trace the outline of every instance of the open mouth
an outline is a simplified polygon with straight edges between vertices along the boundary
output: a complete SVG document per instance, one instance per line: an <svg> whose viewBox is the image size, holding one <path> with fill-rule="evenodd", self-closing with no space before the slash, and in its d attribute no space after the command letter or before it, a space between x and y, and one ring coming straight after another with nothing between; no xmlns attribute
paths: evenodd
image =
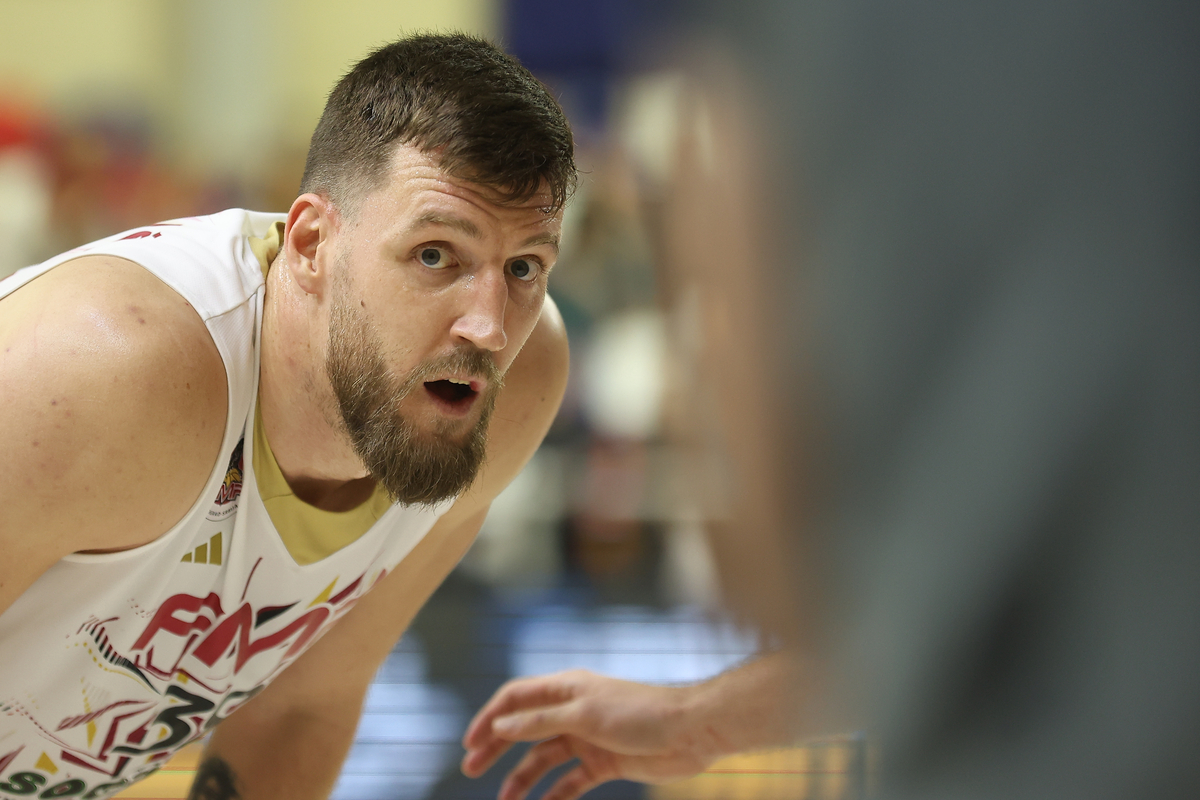
<svg viewBox="0 0 1200 800"><path fill-rule="evenodd" d="M448 379L430 381L423 384L427 391L437 399L457 410L467 410L478 393L474 390L469 382L464 382Z"/></svg>

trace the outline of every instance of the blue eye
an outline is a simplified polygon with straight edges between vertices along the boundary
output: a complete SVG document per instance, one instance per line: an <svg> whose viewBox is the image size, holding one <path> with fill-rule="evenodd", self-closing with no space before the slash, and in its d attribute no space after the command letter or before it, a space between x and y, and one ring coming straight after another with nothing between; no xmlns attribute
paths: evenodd
<svg viewBox="0 0 1200 800"><path fill-rule="evenodd" d="M428 247L421 250L419 256L421 263L428 267L441 267L444 260L443 252L440 248L432 247Z"/></svg>
<svg viewBox="0 0 1200 800"><path fill-rule="evenodd" d="M529 261L524 259L517 259L511 263L509 269L514 276L523 281L530 281L534 279L538 273L535 265Z"/></svg>

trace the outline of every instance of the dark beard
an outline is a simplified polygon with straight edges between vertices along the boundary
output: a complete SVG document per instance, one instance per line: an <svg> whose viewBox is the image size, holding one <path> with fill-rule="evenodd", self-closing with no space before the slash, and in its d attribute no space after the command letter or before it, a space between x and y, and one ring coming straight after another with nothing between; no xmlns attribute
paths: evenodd
<svg viewBox="0 0 1200 800"><path fill-rule="evenodd" d="M473 482L485 458L488 423L503 379L489 353L471 346L415 367L403 384L398 387L384 364L380 348L366 321L354 313L344 297L337 299L331 308L330 336L325 368L340 409L343 426L355 451L373 478L385 489L394 502L409 505L431 505L459 495ZM479 420L463 440L457 443L448 439L451 424L424 436L400 412L401 401L428 380L448 372L486 377L489 389L476 400L482 404Z"/></svg>

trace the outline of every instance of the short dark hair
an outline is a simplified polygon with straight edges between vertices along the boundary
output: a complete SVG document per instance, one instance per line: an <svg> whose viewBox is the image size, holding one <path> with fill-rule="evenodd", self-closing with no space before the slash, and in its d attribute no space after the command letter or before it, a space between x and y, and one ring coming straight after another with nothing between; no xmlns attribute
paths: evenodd
<svg viewBox="0 0 1200 800"><path fill-rule="evenodd" d="M545 86L513 58L485 39L457 33L417 35L380 47L357 64L333 89L312 138L300 191L321 193L350 212L359 198L383 183L397 144L411 144L438 157L440 167L452 175L487 187L499 193L503 202L524 203L546 185L552 196L552 209L562 208L577 184L573 137L564 113Z"/></svg>

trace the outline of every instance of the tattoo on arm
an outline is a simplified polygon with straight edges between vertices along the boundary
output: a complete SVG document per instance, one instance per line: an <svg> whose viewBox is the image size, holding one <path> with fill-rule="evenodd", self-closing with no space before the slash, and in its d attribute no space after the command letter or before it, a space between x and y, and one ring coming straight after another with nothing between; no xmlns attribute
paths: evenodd
<svg viewBox="0 0 1200 800"><path fill-rule="evenodd" d="M229 764L219 757L214 756L204 760L197 769L188 800L240 800L241 796L236 787L236 777Z"/></svg>

